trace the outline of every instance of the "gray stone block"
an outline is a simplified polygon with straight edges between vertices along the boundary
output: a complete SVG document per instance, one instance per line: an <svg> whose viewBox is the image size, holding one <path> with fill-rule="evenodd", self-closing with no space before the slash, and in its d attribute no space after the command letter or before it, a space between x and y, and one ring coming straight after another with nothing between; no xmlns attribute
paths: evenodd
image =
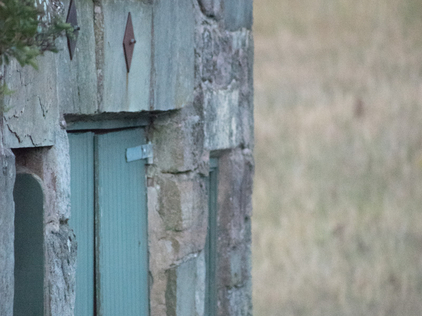
<svg viewBox="0 0 422 316"><path fill-rule="evenodd" d="M211 151L232 148L240 144L241 136L241 122L239 119L239 89L231 88L226 90L208 91L205 92L205 102L204 106L205 118L205 147Z"/></svg>
<svg viewBox="0 0 422 316"><path fill-rule="evenodd" d="M241 139L240 141L243 147L249 148L253 148L254 140L254 125L253 108L249 103L241 101L239 120L240 120L241 132Z"/></svg>
<svg viewBox="0 0 422 316"><path fill-rule="evenodd" d="M99 84L102 86L100 98L102 101L99 107L99 112L134 112L150 110L151 47L152 25L152 6L149 0L126 1L122 0L101 0L101 6L95 6L96 14L103 16L103 30L97 30L97 36L103 36L101 40L97 38L98 47L97 48L97 54L103 54L103 63L99 65L97 71L101 73ZM136 43L134 49L130 72L127 72L126 64L123 47L123 42L129 11L131 14Z"/></svg>
<svg viewBox="0 0 422 316"><path fill-rule="evenodd" d="M219 310L219 315L250 315L251 311L251 254L250 250L251 236L251 202L253 167L253 159L250 150L235 149L222 155L219 159L219 190L218 201L219 209L218 238L217 247L219 255L218 266L219 275L218 280L218 296L220 301Z"/></svg>
<svg viewBox="0 0 422 316"><path fill-rule="evenodd" d="M153 23L154 35L154 60L152 77L154 90L154 94L152 104L154 110L168 110L181 108L193 102L194 82L194 38L195 26L193 6L192 0L158 0L154 2L154 19Z"/></svg>
<svg viewBox="0 0 422 316"><path fill-rule="evenodd" d="M219 213L219 228L220 236L226 236L221 238L222 245L229 248L226 250L221 250L224 252L244 242L250 227L248 222L251 216L252 204L251 198L253 185L252 179L254 170L253 165L253 159L249 150L247 149L244 150L236 149L220 157L219 167L219 192L218 201L220 210L226 210Z"/></svg>
<svg viewBox="0 0 422 316"><path fill-rule="evenodd" d="M11 90L16 91L12 94L4 97L4 117L3 134L5 146L11 148L46 146L50 146L54 144L55 140L55 130L59 117L59 113L56 83L57 79L56 70L57 69L56 56L54 53L46 53L45 55L38 58L38 71L29 66L23 68L16 62L11 62L5 71L5 80Z"/></svg>
<svg viewBox="0 0 422 316"><path fill-rule="evenodd" d="M197 168L202 161L204 138L204 123L201 117L203 114L194 112L191 106L189 109L185 108L180 115L175 115L164 117L155 121L154 129L151 134L154 147L154 162L156 166L160 168L162 172L171 173L177 173L191 171Z"/></svg>
<svg viewBox="0 0 422 316"><path fill-rule="evenodd" d="M250 52L253 48L253 42L251 38L251 31L244 29L234 32L220 32L207 26L201 28L200 36L196 35L196 52L199 57L199 65L197 66L198 74L204 82L216 89L228 89L234 80L240 88L245 92L252 93L252 71L249 69L252 68L253 56Z"/></svg>
<svg viewBox="0 0 422 316"><path fill-rule="evenodd" d="M241 285L243 280L242 267L245 263L244 259L244 254L245 250L244 247L236 247L231 250L230 255L230 276L231 274L230 283L230 287L240 286Z"/></svg>
<svg viewBox="0 0 422 316"><path fill-rule="evenodd" d="M223 18L225 28L230 31L235 31L244 28L251 29L252 25L253 18L252 14L253 6L253 0L198 0L199 5L201 9L202 13L209 17L219 20Z"/></svg>
<svg viewBox="0 0 422 316"><path fill-rule="evenodd" d="M57 40L57 44L59 49L58 58L57 78L58 100L61 112L65 114L93 114L98 111L97 96L97 78L95 48L94 21L94 5L92 0L80 0L75 2L77 13L78 25L80 29L74 54L72 61L70 57L67 42L67 38L63 37ZM69 7L69 0L64 0L63 4L66 14Z"/></svg>
<svg viewBox="0 0 422 316"><path fill-rule="evenodd" d="M45 306L46 314L54 316L74 316L75 288L76 254L77 247L75 235L68 225L60 225L58 229L51 230L51 226L46 228L45 244L47 256L46 270L48 274L46 277L48 281L47 286L48 295L47 306Z"/></svg>
<svg viewBox="0 0 422 316"><path fill-rule="evenodd" d="M240 100L241 112L240 117L242 129L242 141L243 147L253 150L254 146L254 107L253 100L254 96L253 75L254 47L253 37L251 32L247 32L245 40L245 47L241 56L243 72L242 80L241 85L241 96Z"/></svg>
<svg viewBox="0 0 422 316"><path fill-rule="evenodd" d="M205 266L203 256L198 256L200 257L190 259L187 261L174 268L167 270L167 279L166 298L167 316L188 316L203 315L204 294L205 282Z"/></svg>
<svg viewBox="0 0 422 316"><path fill-rule="evenodd" d="M210 17L215 17L213 18L219 19L221 18L222 6L222 1L224 0L198 0L201 10L204 14Z"/></svg>
<svg viewBox="0 0 422 316"><path fill-rule="evenodd" d="M195 316L198 315L204 315L205 302L206 272L206 268L205 255L203 251L199 254L199 255L197 259L196 272L197 277L197 281L195 285L196 292L195 293L195 302L196 312Z"/></svg>
<svg viewBox="0 0 422 316"><path fill-rule="evenodd" d="M198 63L198 68L202 72L197 76L202 78L202 80L211 82L215 78L213 78L215 71L215 63L216 65L215 58L216 56L213 47L214 47L213 34L211 29L204 27L199 33L200 35L197 40L196 48L198 53L201 57Z"/></svg>
<svg viewBox="0 0 422 316"><path fill-rule="evenodd" d="M229 302L228 311L225 315L242 316L252 316L251 296L250 291L246 288L233 288L229 290L228 289L227 294Z"/></svg>
<svg viewBox="0 0 422 316"><path fill-rule="evenodd" d="M14 156L11 151L7 149L4 149L0 143L0 295L1 299L0 308L0 315L9 316L13 316L14 274L14 208L13 191L15 179L15 163Z"/></svg>
<svg viewBox="0 0 422 316"><path fill-rule="evenodd" d="M45 197L50 199L51 203L50 207L45 210L45 216L47 216L50 222L66 222L70 217L70 161L68 137L66 131L61 129L56 132L56 145L47 150L43 156L42 168L43 172L43 178L48 187L55 189L53 190L49 190Z"/></svg>
<svg viewBox="0 0 422 316"><path fill-rule="evenodd" d="M250 245L248 236L244 235L244 239L235 246L229 246L225 245L220 242L219 255L219 277L220 287L229 288L239 288L245 286L250 278L251 258Z"/></svg>
<svg viewBox="0 0 422 316"><path fill-rule="evenodd" d="M166 230L179 232L184 231L194 226L202 227L202 218L207 204L207 198L206 187L204 179L200 177L191 178L183 174L181 175L164 175L157 178L157 183L160 187L159 213L164 223Z"/></svg>
<svg viewBox="0 0 422 316"><path fill-rule="evenodd" d="M252 284L250 279L247 284L242 287L224 288L219 288L218 293L218 298L220 303L218 307L217 315L252 316Z"/></svg>
<svg viewBox="0 0 422 316"><path fill-rule="evenodd" d="M234 31L243 28L251 29L253 21L253 0L224 0L224 20L225 28L230 31Z"/></svg>

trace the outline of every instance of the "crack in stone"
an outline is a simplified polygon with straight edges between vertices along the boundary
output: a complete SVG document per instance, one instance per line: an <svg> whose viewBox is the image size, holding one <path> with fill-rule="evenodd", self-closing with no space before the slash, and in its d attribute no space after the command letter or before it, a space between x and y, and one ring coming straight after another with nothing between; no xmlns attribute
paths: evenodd
<svg viewBox="0 0 422 316"><path fill-rule="evenodd" d="M197 170L199 169L197 168L193 169L194 170L190 169L181 171L161 171L162 174L179 175L183 175L184 174L188 175L196 171Z"/></svg>
<svg viewBox="0 0 422 316"><path fill-rule="evenodd" d="M46 113L48 112L44 107L44 106L41 100L41 97L38 97L39 104L43 114L44 119L46 117Z"/></svg>
<svg viewBox="0 0 422 316"><path fill-rule="evenodd" d="M13 131L8 123L7 126L10 132L15 135L15 136L18 140L19 143L23 142L22 141L17 132Z"/></svg>
<svg viewBox="0 0 422 316"><path fill-rule="evenodd" d="M40 144L36 144L33 139L31 135L27 135L29 138L31 142L34 147L36 147Z"/></svg>

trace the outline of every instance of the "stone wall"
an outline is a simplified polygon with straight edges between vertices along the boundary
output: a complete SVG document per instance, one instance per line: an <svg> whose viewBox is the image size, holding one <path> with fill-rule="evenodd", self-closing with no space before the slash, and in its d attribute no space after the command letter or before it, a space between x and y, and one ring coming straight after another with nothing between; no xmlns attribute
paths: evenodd
<svg viewBox="0 0 422 316"><path fill-rule="evenodd" d="M204 260L202 251L205 243L207 223L207 198L205 178L209 172L208 163L210 155L219 158L218 237L218 283L218 315L248 315L252 314L251 301L250 249L251 237L251 203L253 164L252 152L253 146L253 109L252 90L253 41L251 31L252 1L223 2L202 0L194 4L195 24L195 77L194 102L179 111L158 117L150 131L150 138L154 144L155 166L149 170L149 175L153 180L154 185L148 188L149 205L150 243L151 260L150 265L154 281L151 290L151 313L155 315L181 315L201 315L201 308L204 304L203 289ZM180 293L196 299L189 301L177 300ZM198 271L193 277L192 271Z"/></svg>
<svg viewBox="0 0 422 316"><path fill-rule="evenodd" d="M218 242L217 277L218 315L252 315L251 282L251 203L253 168L253 77L252 0L93 0L79 0L77 6L81 27L74 61L70 61L64 39L59 40L62 50L58 55L48 54L40 59L40 73L12 64L2 71L9 86L18 92L2 99L4 111L0 125L0 165L2 169L0 186L0 315L13 315L13 185L16 172L32 173L41 179L45 193L45 207L44 211L46 274L45 310L47 315L72 315L75 296L75 271L77 240L67 223L71 216L70 195L69 151L66 128L75 122L142 119L145 123L147 139L153 144L154 162L147 167L147 185L150 283L150 315L204 315L205 288L205 244L208 220L208 198L207 181L210 157L218 158ZM128 10L132 14L137 42L131 71L127 74L123 64L121 44L123 36L115 30L124 28ZM62 8L68 8L69 1L65 0Z"/></svg>
<svg viewBox="0 0 422 316"><path fill-rule="evenodd" d="M74 234L68 226L68 221L71 215L70 210L70 197L69 154L67 135L62 128L56 132L56 141L53 147L20 148L13 150L16 160L16 172L21 173L27 173L35 175L42 183L44 194L44 233L45 279L44 286L46 290L44 300L45 315L73 315L73 308L75 297L75 283L76 239Z"/></svg>
<svg viewBox="0 0 422 316"><path fill-rule="evenodd" d="M2 144L0 144L0 164L1 168L0 183L0 267L0 294L2 302L0 305L0 315L13 315L13 300L14 280L13 276L14 262L14 213L13 190L15 178L14 157L10 150L3 148Z"/></svg>

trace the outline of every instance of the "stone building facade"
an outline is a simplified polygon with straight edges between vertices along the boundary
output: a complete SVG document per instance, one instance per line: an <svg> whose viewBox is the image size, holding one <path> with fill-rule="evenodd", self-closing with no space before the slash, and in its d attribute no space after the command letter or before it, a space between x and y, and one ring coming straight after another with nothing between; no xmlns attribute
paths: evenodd
<svg viewBox="0 0 422 316"><path fill-rule="evenodd" d="M252 315L251 284L251 230L253 158L253 73L252 0L71 0L56 1L38 0L49 10L60 10L65 17L71 5L75 6L78 28L75 49L71 60L66 37L59 40L60 53L47 53L39 59L39 71L12 63L0 70L13 95L1 96L0 130L0 315L166 315L170 316L209 315ZM129 67L123 44L130 14L134 33L128 35L134 52ZM127 285L128 281L138 296L131 299L123 292ZM125 309L135 303L143 305L131 311ZM134 251L133 257L116 262ZM132 285L132 279L138 279L140 286ZM90 273L88 277L77 277L83 273ZM136 243L131 251L132 238Z"/></svg>

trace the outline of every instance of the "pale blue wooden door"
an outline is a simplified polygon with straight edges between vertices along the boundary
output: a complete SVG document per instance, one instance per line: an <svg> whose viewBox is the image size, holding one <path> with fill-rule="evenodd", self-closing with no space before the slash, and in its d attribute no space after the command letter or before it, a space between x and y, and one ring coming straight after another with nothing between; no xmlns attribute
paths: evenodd
<svg viewBox="0 0 422 316"><path fill-rule="evenodd" d="M145 181L145 160L126 162L125 156L127 148L135 147L145 143L144 133L142 129L131 129L115 132L105 133L96 135L90 132L69 134L71 165L71 197L72 213L70 224L75 232L78 244L76 283L76 292L75 315L80 316L105 315L149 315L148 278L147 221Z"/></svg>
<svg viewBox="0 0 422 316"><path fill-rule="evenodd" d="M15 212L15 235L14 248L15 256L14 279L14 305L13 316L36 316L44 314L44 278L43 223L43 191L39 182L31 174L17 174L14 190Z"/></svg>
<svg viewBox="0 0 422 316"><path fill-rule="evenodd" d="M119 315L132 316L144 316L149 314L148 295L148 263L147 240L147 220L145 182L145 160L126 162L126 149L145 144L145 137L142 129L130 129L95 136L96 186L96 221L97 259L96 264L97 313L102 316L115 316Z"/></svg>
<svg viewBox="0 0 422 316"><path fill-rule="evenodd" d="M94 134L89 132L69 135L71 170L71 214L70 225L73 229L75 233L78 246L77 251L76 294L75 309L75 315L82 316L90 316L94 315L94 215Z"/></svg>

